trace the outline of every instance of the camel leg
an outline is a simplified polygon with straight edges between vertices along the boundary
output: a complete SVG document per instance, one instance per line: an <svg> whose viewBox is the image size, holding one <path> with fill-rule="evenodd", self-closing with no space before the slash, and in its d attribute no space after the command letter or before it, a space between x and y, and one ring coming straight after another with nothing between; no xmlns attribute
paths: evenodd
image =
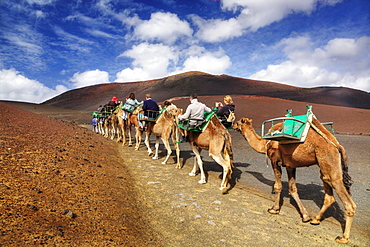
<svg viewBox="0 0 370 247"><path fill-rule="evenodd" d="M140 145L142 140L142 134L138 127L135 127L136 131L135 137L136 141L135 150L139 150Z"/></svg>
<svg viewBox="0 0 370 247"><path fill-rule="evenodd" d="M220 190L221 190L223 194L227 193L227 187L229 179L232 173L230 162L229 165L223 158L220 154L215 155L210 153L210 155L208 155L220 165L223 167L223 178L221 184Z"/></svg>
<svg viewBox="0 0 370 247"><path fill-rule="evenodd" d="M206 182L206 179L203 167L203 163L201 159L201 155L200 154L202 150L199 148L193 145L192 144L192 148L194 155L195 153L194 164L192 171L188 174L191 176L196 176L197 172L197 168L199 165L200 174L201 172L201 177L198 183L203 184L207 183Z"/></svg>
<svg viewBox="0 0 370 247"><path fill-rule="evenodd" d="M108 133L107 120L104 122L103 128L104 132L104 137L107 138L108 137Z"/></svg>
<svg viewBox="0 0 370 247"><path fill-rule="evenodd" d="M127 144L126 135L126 131L125 127L126 126L122 127L122 142L123 140L122 146L126 146Z"/></svg>
<svg viewBox="0 0 370 247"><path fill-rule="evenodd" d="M115 130L116 130L114 126L112 126L111 131L111 140L113 140L115 136Z"/></svg>
<svg viewBox="0 0 370 247"><path fill-rule="evenodd" d="M178 132L176 132L176 136L175 139L172 135L172 140L176 151L177 163L175 168L177 169L181 169L180 158L180 151L178 141Z"/></svg>
<svg viewBox="0 0 370 247"><path fill-rule="evenodd" d="M274 187L275 199L274 204L272 208L268 209L268 212L271 214L279 214L280 210L280 206L282 187L282 181L281 183L282 172L281 167L276 163L278 162L272 162L272 165L275 177Z"/></svg>
<svg viewBox="0 0 370 247"><path fill-rule="evenodd" d="M289 193L293 198L296 202L299 208L300 212L302 216L302 220L303 222L307 222L311 220L311 219L306 209L302 203L299 196L297 187L296 186L296 168L292 168L288 167L286 168L287 172L289 181Z"/></svg>
<svg viewBox="0 0 370 247"><path fill-rule="evenodd" d="M161 138L167 151L167 155L165 159L162 163L162 164L166 164L166 163L168 160L172 152L168 139L169 138L165 139L167 138Z"/></svg>
<svg viewBox="0 0 370 247"><path fill-rule="evenodd" d="M122 139L122 131L120 123L117 127L117 138L116 142L119 143Z"/></svg>
<svg viewBox="0 0 370 247"><path fill-rule="evenodd" d="M320 224L321 221L326 210L336 201L333 195L333 190L332 188L327 182L323 181L324 185L324 189L325 193L324 198L324 202L322 207L318 213L310 223L314 225L316 225Z"/></svg>
<svg viewBox="0 0 370 247"><path fill-rule="evenodd" d="M129 142L128 140L128 146L131 147L133 145L132 140L131 130L131 126L128 126L127 128L128 138Z"/></svg>
<svg viewBox="0 0 370 247"><path fill-rule="evenodd" d="M159 140L160 139L157 135L156 137L155 148L155 153L153 157L151 158L154 159L158 159L159 145L160 145Z"/></svg>
<svg viewBox="0 0 370 247"><path fill-rule="evenodd" d="M104 131L103 126L104 121L101 119L100 118L98 125L98 130L99 134L104 135Z"/></svg>
<svg viewBox="0 0 370 247"><path fill-rule="evenodd" d="M342 237L337 236L336 241L339 243L343 244L347 244L349 241L350 232L355 213L356 207L356 205L349 194L344 185L342 179L338 179L334 181L333 180L332 184L338 196L342 202L344 206L346 215L346 220L345 229L343 234Z"/></svg>
<svg viewBox="0 0 370 247"><path fill-rule="evenodd" d="M147 147L148 151L148 154L149 156L153 154L153 152L151 148L150 147L150 140L149 142L150 135L147 131L146 133L145 131L146 137L144 142Z"/></svg>

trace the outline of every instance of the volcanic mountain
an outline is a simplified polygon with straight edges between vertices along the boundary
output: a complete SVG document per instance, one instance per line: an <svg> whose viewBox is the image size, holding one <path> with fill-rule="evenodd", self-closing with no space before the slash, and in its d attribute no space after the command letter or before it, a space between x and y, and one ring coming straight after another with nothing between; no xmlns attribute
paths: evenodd
<svg viewBox="0 0 370 247"><path fill-rule="evenodd" d="M118 82L106 84L95 85L68 91L42 103L46 105L76 110L94 110L100 105L104 105L110 100L112 96L116 96L120 100L124 100L133 91L139 100L143 100L146 93L151 93L153 98L159 102L169 99L186 97L192 93L196 93L200 96L218 96L220 102L224 95L247 95L262 96L311 103L350 107L355 108L370 109L370 94L363 91L341 87L327 87L305 88L290 86L278 83L239 78L226 75L213 75L200 72L188 72L163 78L146 81L123 83Z"/></svg>

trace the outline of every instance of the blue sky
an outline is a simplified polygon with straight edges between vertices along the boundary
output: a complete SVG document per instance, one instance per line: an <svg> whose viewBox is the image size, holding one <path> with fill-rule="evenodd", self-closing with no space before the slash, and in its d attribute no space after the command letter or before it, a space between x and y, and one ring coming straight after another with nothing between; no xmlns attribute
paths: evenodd
<svg viewBox="0 0 370 247"><path fill-rule="evenodd" d="M343 86L370 92L370 1L366 0L141 0L0 0L0 99L40 103L68 90L96 84L115 82L130 82L161 78L171 75L195 70L217 75L222 74L244 78L272 81L300 87Z"/></svg>

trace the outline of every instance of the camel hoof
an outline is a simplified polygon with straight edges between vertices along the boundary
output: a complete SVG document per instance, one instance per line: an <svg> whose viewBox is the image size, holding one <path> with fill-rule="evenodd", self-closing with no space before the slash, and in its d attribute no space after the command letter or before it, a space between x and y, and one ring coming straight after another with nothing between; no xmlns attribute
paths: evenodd
<svg viewBox="0 0 370 247"><path fill-rule="evenodd" d="M226 187L221 187L220 189L222 194L227 194L228 192L228 188Z"/></svg>
<svg viewBox="0 0 370 247"><path fill-rule="evenodd" d="M342 244L347 244L349 241L349 239L342 237L339 236L335 239L337 243Z"/></svg>
<svg viewBox="0 0 370 247"><path fill-rule="evenodd" d="M320 220L314 219L310 221L310 224L315 225L319 225L321 223Z"/></svg>
<svg viewBox="0 0 370 247"><path fill-rule="evenodd" d="M192 172L191 172L187 175L192 176L196 176L196 173Z"/></svg>
<svg viewBox="0 0 370 247"><path fill-rule="evenodd" d="M280 211L278 210L276 210L272 208L267 210L269 211L268 212L271 214L279 214Z"/></svg>
<svg viewBox="0 0 370 247"><path fill-rule="evenodd" d="M303 217L302 215L302 222L305 223L311 221L311 219L308 215L304 215Z"/></svg>

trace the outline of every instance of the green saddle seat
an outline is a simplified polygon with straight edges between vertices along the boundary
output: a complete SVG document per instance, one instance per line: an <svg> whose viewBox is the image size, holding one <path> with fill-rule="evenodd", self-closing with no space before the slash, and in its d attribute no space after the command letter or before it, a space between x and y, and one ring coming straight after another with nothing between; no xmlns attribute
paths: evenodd
<svg viewBox="0 0 370 247"><path fill-rule="evenodd" d="M178 127L185 130L189 131L202 132L207 125L210 120L215 114L214 112L210 112L210 113L205 112L204 115L204 120L194 119L189 119L179 120L178 123ZM195 125L190 125L191 120L192 121L197 121L197 124Z"/></svg>
<svg viewBox="0 0 370 247"><path fill-rule="evenodd" d="M304 115L294 116L291 115L292 110L287 110L288 114L284 117L276 118L264 121L262 125L262 138L271 140L280 141L290 141L294 140L299 142L304 140L307 134L313 114L311 110L312 108L311 106L307 106L307 114ZM282 123L282 127L278 130L273 131L271 132L265 133L265 123L271 123L271 128L273 128L276 123Z"/></svg>

